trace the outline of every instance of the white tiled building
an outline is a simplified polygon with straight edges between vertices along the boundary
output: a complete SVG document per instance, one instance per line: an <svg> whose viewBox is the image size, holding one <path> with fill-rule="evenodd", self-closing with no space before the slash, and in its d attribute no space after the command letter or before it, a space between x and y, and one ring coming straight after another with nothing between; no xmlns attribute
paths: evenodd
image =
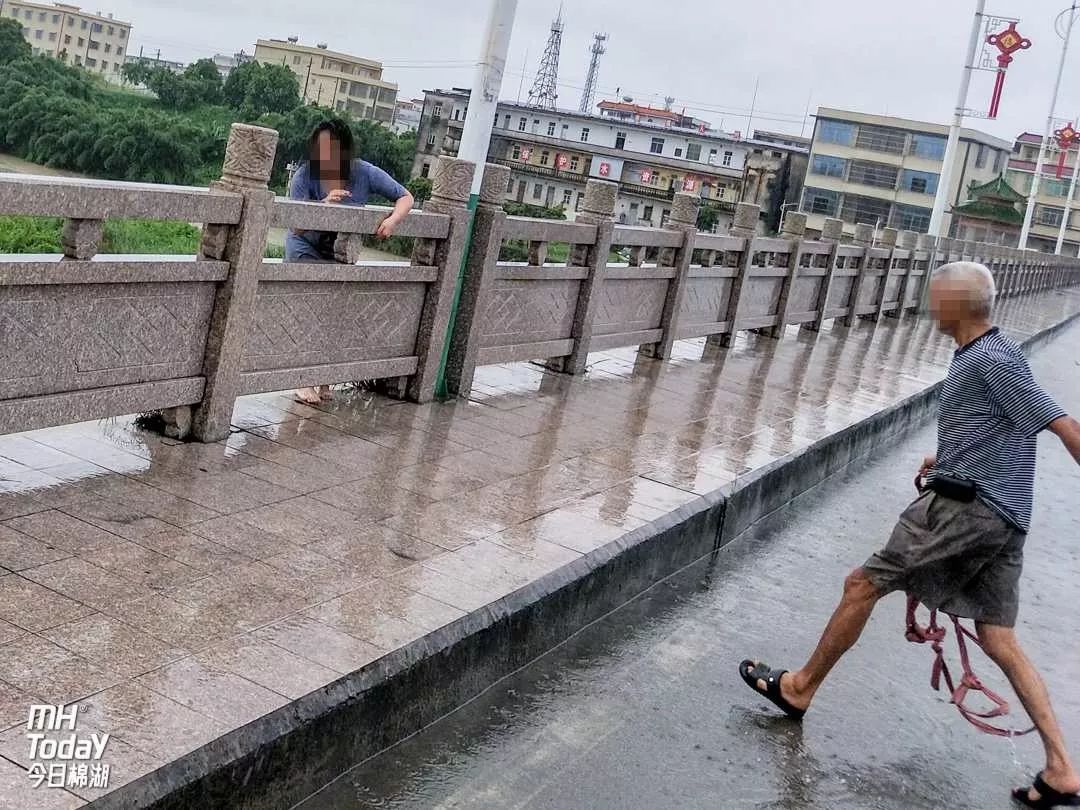
<svg viewBox="0 0 1080 810"><path fill-rule="evenodd" d="M118 80L128 51L132 28L131 23L114 19L111 14L104 15L83 11L77 6L59 3L49 4L26 2L22 0L0 0L0 17L16 20L22 25L23 36L36 53L53 56L71 65L81 66L114 81Z"/></svg>

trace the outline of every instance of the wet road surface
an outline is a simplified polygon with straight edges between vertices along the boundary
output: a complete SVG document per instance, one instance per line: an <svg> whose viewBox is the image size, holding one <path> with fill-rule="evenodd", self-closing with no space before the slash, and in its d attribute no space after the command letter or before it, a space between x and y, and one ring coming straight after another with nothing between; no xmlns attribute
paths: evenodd
<svg viewBox="0 0 1080 810"><path fill-rule="evenodd" d="M757 532L655 588L418 736L361 765L298 807L302 810L356 810L370 808L528 808L538 810L704 808L1010 808L1008 791L1041 767L1041 749L1033 736L1012 742L979 734L928 687L931 651L903 640L903 596L893 594L881 603L860 643L840 664L801 727L782 718L740 682L735 667L743 657L760 657L782 667L797 665L809 652L837 599L844 574L885 541L895 517L911 498L910 481L921 457L934 446L933 428L927 428L804 497ZM1075 757L1080 755L1080 615L1075 608L1080 559L1080 472L1053 436L1041 438L1036 518L1028 543L1019 634L1047 681ZM1080 326L1075 326L1037 353L1033 362L1037 376L1066 408L1080 412ZM983 658L974 667L993 687L1004 687L1003 677Z"/></svg>

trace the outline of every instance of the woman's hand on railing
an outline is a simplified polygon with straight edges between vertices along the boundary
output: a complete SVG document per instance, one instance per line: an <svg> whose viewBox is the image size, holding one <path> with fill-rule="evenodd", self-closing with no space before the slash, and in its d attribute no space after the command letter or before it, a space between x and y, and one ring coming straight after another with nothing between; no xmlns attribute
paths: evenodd
<svg viewBox="0 0 1080 810"><path fill-rule="evenodd" d="M395 212L384 218L377 228L375 235L381 239L386 239L392 237L402 218Z"/></svg>
<svg viewBox="0 0 1080 810"><path fill-rule="evenodd" d="M337 204L341 202L345 199L351 197L351 193L347 190L343 189L335 189L330 192L323 201L324 203Z"/></svg>

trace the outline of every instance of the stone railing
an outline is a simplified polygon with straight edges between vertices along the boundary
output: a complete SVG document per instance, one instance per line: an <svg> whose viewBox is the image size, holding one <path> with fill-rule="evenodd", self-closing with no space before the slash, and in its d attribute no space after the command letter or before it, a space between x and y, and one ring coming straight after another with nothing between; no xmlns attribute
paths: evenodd
<svg viewBox="0 0 1080 810"><path fill-rule="evenodd" d="M826 320L899 316L919 306L933 265L965 257L989 264L1006 296L1080 283L1080 261L1032 253L885 231L875 244L872 228L859 226L854 244L842 244L840 222L830 220L820 241L804 240L805 216L788 213L781 239L754 236L758 208L740 203L728 236L698 234L696 197L676 194L671 220L662 230L614 224L616 184L590 180L582 212L574 223L509 217L501 209L509 168L487 165L453 331L449 329L472 215L467 206L473 166L465 161L441 158L435 170L433 198L401 224L398 234L415 239L410 261L356 264L363 236L374 233L387 210L279 200L266 188L278 138L274 131L236 124L231 133L221 180L206 189L0 175L0 213L64 218L63 255L0 255L0 434L126 413L163 411L171 433L210 442L227 436L235 399L241 395L362 379L390 379L389 389L418 403L432 400L441 363L448 355L447 386L451 394L466 395L479 365L538 359L571 374L584 373L589 352L633 345L658 358L668 358L675 340L703 337L727 347L739 331L753 329L779 337L789 324L816 331ZM203 223L202 243L197 256L98 256L104 220L117 217ZM337 232L337 264L297 264L263 259L270 227ZM508 240L528 244L528 262L502 263L499 256ZM556 245L565 246L566 263L547 262ZM611 262L613 250L626 260Z"/></svg>

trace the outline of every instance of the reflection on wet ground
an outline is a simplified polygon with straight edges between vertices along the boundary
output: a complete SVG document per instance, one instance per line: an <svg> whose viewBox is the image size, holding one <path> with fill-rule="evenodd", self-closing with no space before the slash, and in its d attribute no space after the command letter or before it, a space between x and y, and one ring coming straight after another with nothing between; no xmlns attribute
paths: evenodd
<svg viewBox="0 0 1080 810"><path fill-rule="evenodd" d="M796 665L806 655L838 597L843 576L885 540L895 518L911 497L910 478L936 437L930 426L837 480L830 481L717 555L655 588L411 740L364 763L299 806L297 810L472 808L479 810L626 810L746 808L889 810L1010 807L1009 789L1028 782L1041 765L1041 748L1034 736L1011 742L979 734L929 687L930 650L903 641L903 596L885 599L856 648L843 660L802 725L792 724L744 687L735 670L738 660L759 656L779 666ZM1036 518L1028 544L1019 635L1048 682L1074 755L1080 756L1080 690L1071 687L1080 677L1080 657L1075 644L1080 618L1068 609L1080 571L1079 469L1054 438L1041 440ZM1079 324L1036 355L1035 374L1065 406L1080 404ZM1009 694L1002 675L981 657L974 667L995 688ZM1028 726L1019 709L1011 723Z"/></svg>
<svg viewBox="0 0 1080 810"><path fill-rule="evenodd" d="M679 345L674 362L659 363L626 351L594 355L587 379L572 379L526 365L482 369L472 401L419 407L353 391L315 410L283 394L243 399L229 440L213 445L180 444L148 433L121 419L0 437L0 807L30 807L25 726L28 704L81 701L80 729L109 732L113 788L441 627L757 466L790 453L940 380L951 350L924 320L882 321L805 337L792 330L782 342L747 334L727 353L694 341ZM1033 333L1080 309L1080 294L1055 294L1006 303L1001 323L1017 334ZM79 801L63 791L48 792L57 807Z"/></svg>

